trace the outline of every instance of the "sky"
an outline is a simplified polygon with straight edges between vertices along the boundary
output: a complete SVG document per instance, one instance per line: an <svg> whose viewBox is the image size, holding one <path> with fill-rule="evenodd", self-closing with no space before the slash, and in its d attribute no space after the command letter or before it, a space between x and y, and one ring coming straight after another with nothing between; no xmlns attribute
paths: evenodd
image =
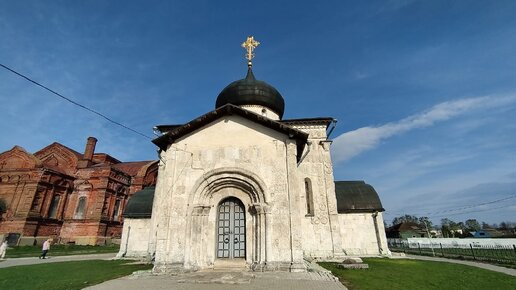
<svg viewBox="0 0 516 290"><path fill-rule="evenodd" d="M394 217L405 214L429 216L437 225L442 217L460 221L472 218L490 223L516 220L516 36L516 1L413 1L409 0L349 1L27 1L0 0L0 63L23 74L65 96L135 130L152 137L155 125L184 123L214 109L217 94L229 83L246 75L246 61L240 44L251 34L261 43L255 51L253 70L256 77L276 87L286 101L285 119L329 116L338 120L337 128L331 133L335 180L364 180L375 187L386 210L385 219L388 225ZM0 153L18 145L33 153L53 142L59 142L82 153L88 135L98 138L97 150L125 161L157 159L156 148L149 140L70 103L0 67Z"/></svg>

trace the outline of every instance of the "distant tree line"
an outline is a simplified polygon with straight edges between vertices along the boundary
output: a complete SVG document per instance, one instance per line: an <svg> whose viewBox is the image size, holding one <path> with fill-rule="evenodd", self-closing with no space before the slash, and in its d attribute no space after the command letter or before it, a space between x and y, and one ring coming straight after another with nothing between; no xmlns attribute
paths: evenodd
<svg viewBox="0 0 516 290"><path fill-rule="evenodd" d="M402 216L396 217L392 220L392 226L402 223L408 222L417 224L421 229L435 230L441 230L442 236L446 238L451 237L465 237L470 236L470 233L478 231L482 229L495 229L505 231L511 231L516 232L516 222L505 221L498 224L489 224L485 222L480 222L475 219L468 219L463 222L462 221L456 222L448 218L443 218L440 225L435 226L428 217L419 217L406 214Z"/></svg>

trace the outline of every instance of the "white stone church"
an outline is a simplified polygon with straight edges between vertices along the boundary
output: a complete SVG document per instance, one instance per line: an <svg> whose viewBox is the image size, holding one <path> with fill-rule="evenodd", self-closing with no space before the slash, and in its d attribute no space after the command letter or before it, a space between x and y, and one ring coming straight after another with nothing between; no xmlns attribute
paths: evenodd
<svg viewBox="0 0 516 290"><path fill-rule="evenodd" d="M293 271L305 271L304 259L341 260L347 256L388 255L382 212L382 204L374 188L362 181L334 181L330 151L332 141L328 139L328 130L332 130L336 121L332 118L283 119L285 104L282 95L272 86L256 79L251 68L252 50L259 44L250 37L243 45L248 51L248 72L245 78L234 82L225 87L217 97L215 109L184 124L156 126L162 135L153 141L159 148L159 167L157 185L135 193L126 206L124 226L119 257L136 257L154 260L154 273L198 270L237 265L258 271L280 270Z"/></svg>

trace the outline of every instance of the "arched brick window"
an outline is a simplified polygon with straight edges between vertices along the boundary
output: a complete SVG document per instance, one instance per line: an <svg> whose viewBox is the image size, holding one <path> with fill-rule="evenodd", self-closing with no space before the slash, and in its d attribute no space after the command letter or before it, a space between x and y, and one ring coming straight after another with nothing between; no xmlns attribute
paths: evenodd
<svg viewBox="0 0 516 290"><path fill-rule="evenodd" d="M84 219L86 203L87 202L87 198L84 196L79 198L75 214L74 218L77 219Z"/></svg>
<svg viewBox="0 0 516 290"><path fill-rule="evenodd" d="M305 187L306 199L307 215L312 216L314 215L314 206L313 197L312 184L310 179L309 178L305 178Z"/></svg>
<svg viewBox="0 0 516 290"><path fill-rule="evenodd" d="M60 200L60 195L54 195L51 201L50 207L49 208L48 217L53 219L57 218L57 213Z"/></svg>
<svg viewBox="0 0 516 290"><path fill-rule="evenodd" d="M120 212L119 214L121 201L122 200L118 199L115 202L114 210L113 211L113 215L112 219L116 221L117 219L118 221L119 216Z"/></svg>

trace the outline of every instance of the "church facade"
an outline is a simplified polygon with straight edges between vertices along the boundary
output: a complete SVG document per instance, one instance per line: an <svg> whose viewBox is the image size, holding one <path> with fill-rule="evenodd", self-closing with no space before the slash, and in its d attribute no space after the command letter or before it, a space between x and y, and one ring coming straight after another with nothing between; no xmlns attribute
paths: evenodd
<svg viewBox="0 0 516 290"><path fill-rule="evenodd" d="M331 142L328 138L328 130L332 130L336 121L332 118L283 119L285 103L280 93L272 86L254 77L249 56L248 76L229 85L218 95L214 110L184 124L157 126L163 135L152 141L159 147L159 167L156 187L137 192L129 202L124 214L125 220L119 257L140 257L154 260L154 273L208 269L235 265L259 271L277 270L294 271L305 271L304 259L339 260L347 256L382 255L388 254L382 215L383 208L375 190L364 182L335 182L330 152Z"/></svg>

